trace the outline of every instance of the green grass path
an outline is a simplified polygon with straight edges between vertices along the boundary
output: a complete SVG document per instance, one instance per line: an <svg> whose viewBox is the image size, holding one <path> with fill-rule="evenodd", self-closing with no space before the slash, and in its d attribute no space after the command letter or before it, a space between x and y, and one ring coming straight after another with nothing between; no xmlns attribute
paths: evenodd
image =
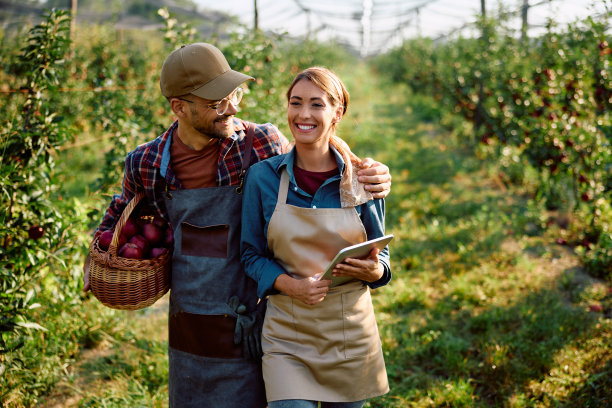
<svg viewBox="0 0 612 408"><path fill-rule="evenodd" d="M356 66L341 73L353 97L348 116L341 122L339 133L360 156L370 156L389 165L393 178L392 192L386 201L388 232L396 234L391 249L394 278L390 285L373 292L391 387L390 394L370 401L372 407L519 407L604 406L612 403L611 326L610 316L588 310L593 303L609 301L612 295L606 285L583 274L576 258L567 248L553 244L558 227L534 234L534 226L544 215L529 208L523 187L504 184L494 163L477 159L453 132L441 128L439 113L428 99L409 97L405 89L383 83L363 66ZM112 311L97 304L93 299L86 305L103 322L91 328L91 341L42 407L167 407L166 298L147 310L135 312Z"/></svg>
<svg viewBox="0 0 612 408"><path fill-rule="evenodd" d="M530 209L524 187L503 184L498 167L493 163L477 159L470 147L453 133L440 127L440 114L428 99L408 95L402 88L382 84L364 69L355 71L348 84L355 102L341 133L359 155L370 155L389 165L393 178L392 194L387 199L387 229L397 236L391 246L394 279L390 285L375 292L374 297L391 386L389 395L373 401L371 405L385 407L472 406L602 406L612 401L610 316L591 312L588 306L611 301L612 295L605 284L589 278L581 269L575 256L566 248L554 244L559 228L554 224L547 233L534 234L539 222L549 216Z"/></svg>

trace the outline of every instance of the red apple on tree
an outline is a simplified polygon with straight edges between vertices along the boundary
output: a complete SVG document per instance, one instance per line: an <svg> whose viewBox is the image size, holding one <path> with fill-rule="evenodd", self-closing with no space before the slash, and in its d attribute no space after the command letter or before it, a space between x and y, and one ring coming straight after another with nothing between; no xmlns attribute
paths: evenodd
<svg viewBox="0 0 612 408"><path fill-rule="evenodd" d="M33 240L37 240L42 237L44 233L44 228L39 225L32 225L28 230L28 234L29 238Z"/></svg>
<svg viewBox="0 0 612 408"><path fill-rule="evenodd" d="M595 303L596 304L591 304L589 307L590 311L594 312L599 313L603 312L603 308L601 304Z"/></svg>

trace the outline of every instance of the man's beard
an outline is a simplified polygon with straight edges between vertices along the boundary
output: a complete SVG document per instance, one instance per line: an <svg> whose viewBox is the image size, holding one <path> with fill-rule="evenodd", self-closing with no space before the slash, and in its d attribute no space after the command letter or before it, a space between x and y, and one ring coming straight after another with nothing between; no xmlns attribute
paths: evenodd
<svg viewBox="0 0 612 408"><path fill-rule="evenodd" d="M229 119L229 125L224 132L219 130L215 127L214 129L214 133L211 137L220 139L224 139L230 137L233 133L233 121L230 116ZM223 120L217 120L213 123L215 123L218 121L225 121Z"/></svg>
<svg viewBox="0 0 612 408"><path fill-rule="evenodd" d="M214 120L215 121L210 122L205 125L201 125L200 123L195 123L194 128L199 132L211 138L220 139L224 139L231 136L233 133L233 122L230 116L220 116L219 118ZM215 125L219 122L224 122L229 120L229 126L224 130L219 130Z"/></svg>

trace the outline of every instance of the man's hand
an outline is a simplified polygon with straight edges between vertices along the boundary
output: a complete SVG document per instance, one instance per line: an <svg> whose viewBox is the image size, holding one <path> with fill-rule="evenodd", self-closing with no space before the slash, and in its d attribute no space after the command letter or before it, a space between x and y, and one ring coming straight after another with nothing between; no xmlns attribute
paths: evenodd
<svg viewBox="0 0 612 408"><path fill-rule="evenodd" d="M89 278L89 277L90 255L87 255L84 265L83 269L84 273L83 278L84 285L83 287L83 291L86 292L90 289Z"/></svg>
<svg viewBox="0 0 612 408"><path fill-rule="evenodd" d="M338 264L334 267L333 274L334 276L343 277L352 277L359 280L372 283L380 279L383 275L384 271L383 266L379 263L377 254L381 251L377 248L373 248L366 259L346 258L342 263Z"/></svg>
<svg viewBox="0 0 612 408"><path fill-rule="evenodd" d="M288 295L293 298L297 299L308 305L314 305L323 301L328 291L332 280L318 280L317 277L311 277L303 279L296 279L286 274L281 274L276 280L274 286L276 289Z"/></svg>
<svg viewBox="0 0 612 408"><path fill-rule="evenodd" d="M362 162L362 169L358 171L359 181L365 184L364 188L372 193L374 198L385 198L390 193L391 179L389 168L385 165L370 158L365 158Z"/></svg>

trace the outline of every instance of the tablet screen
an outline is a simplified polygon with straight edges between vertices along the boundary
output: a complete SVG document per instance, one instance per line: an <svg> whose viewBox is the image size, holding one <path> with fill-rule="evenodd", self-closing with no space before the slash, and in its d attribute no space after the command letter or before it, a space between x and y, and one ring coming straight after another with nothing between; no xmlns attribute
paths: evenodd
<svg viewBox="0 0 612 408"><path fill-rule="evenodd" d="M331 279L332 281L331 287L341 284L353 279L350 277L334 277L332 274L333 269L338 263L342 263L347 258L365 258L373 248L377 247L382 251L385 247L393 238L393 234L389 234L378 238L366 241L362 243L347 247L341 249L328 266L320 279Z"/></svg>

